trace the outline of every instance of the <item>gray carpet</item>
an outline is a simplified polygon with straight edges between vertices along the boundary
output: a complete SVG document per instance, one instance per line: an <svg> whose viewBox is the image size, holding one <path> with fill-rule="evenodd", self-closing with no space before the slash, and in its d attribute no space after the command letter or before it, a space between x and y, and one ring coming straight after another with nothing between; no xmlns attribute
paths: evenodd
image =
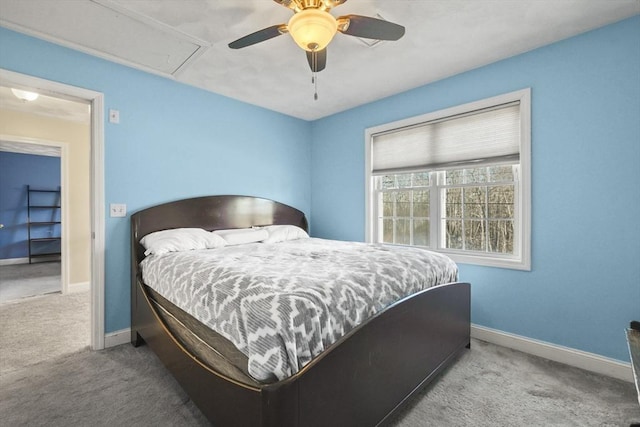
<svg viewBox="0 0 640 427"><path fill-rule="evenodd" d="M0 266L0 303L3 303L27 297L61 291L61 266L60 262L42 262L33 264L24 264L6 265Z"/></svg>
<svg viewBox="0 0 640 427"><path fill-rule="evenodd" d="M86 350L90 343L90 296L88 291L64 295L59 293L23 299L18 301L0 304L0 386L4 381L4 375L9 372L28 369L34 365L76 352Z"/></svg>
<svg viewBox="0 0 640 427"><path fill-rule="evenodd" d="M620 426L627 426L632 422L640 422L640 411L633 384L603 376L473 339L472 347L434 386L420 394L414 402L397 420L397 426Z"/></svg>
<svg viewBox="0 0 640 427"><path fill-rule="evenodd" d="M474 340L471 349L463 354L454 366L447 370L433 386L424 391L390 423L394 427L439 426L623 426L640 421L640 409L633 384L597 375L494 345ZM135 349L128 344L98 352L86 350L54 355L49 358L32 358L29 345L16 347L7 352L7 339L12 340L13 332L0 334L1 358L12 352L12 368L0 373L0 424L10 426L204 426L208 424L202 415L146 346Z"/></svg>
<svg viewBox="0 0 640 427"><path fill-rule="evenodd" d="M155 357L146 347L138 350L129 345L98 352L87 351L53 359L26 370L9 374L2 379L0 389L0 424L9 426L204 426L208 423Z"/></svg>

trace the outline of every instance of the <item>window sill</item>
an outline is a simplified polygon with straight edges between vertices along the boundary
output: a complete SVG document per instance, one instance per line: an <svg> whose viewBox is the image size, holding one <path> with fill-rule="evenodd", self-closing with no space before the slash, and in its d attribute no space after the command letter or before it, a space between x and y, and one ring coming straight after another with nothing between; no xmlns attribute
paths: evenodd
<svg viewBox="0 0 640 427"><path fill-rule="evenodd" d="M495 257L472 254L465 254L457 252L453 252L442 250L436 251L442 253L448 256L457 263L462 264L468 264L481 266L501 268L527 271L531 271L531 267L530 260L517 258Z"/></svg>

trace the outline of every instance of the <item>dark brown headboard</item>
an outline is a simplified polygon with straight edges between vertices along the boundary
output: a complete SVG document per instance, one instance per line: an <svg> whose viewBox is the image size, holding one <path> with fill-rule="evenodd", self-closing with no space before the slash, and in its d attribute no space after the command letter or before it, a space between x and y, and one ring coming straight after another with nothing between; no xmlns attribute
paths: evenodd
<svg viewBox="0 0 640 427"><path fill-rule="evenodd" d="M247 196L219 195L179 200L151 207L134 213L131 217L131 313L132 325L139 325L143 320L136 318L137 294L138 281L141 280L139 268L139 264L144 258L144 248L139 242L141 238L152 232L175 228L202 228L210 231L222 229L244 228L265 225L296 225L308 232L308 222L303 212L281 203L266 199ZM136 338L137 334L132 327L132 343Z"/></svg>
<svg viewBox="0 0 640 427"><path fill-rule="evenodd" d="M299 226L308 232L308 225L307 220L303 212L281 203L266 199L247 196L222 195L218 196L210 196L179 200L159 205L136 212L131 217L131 229L132 261L138 263L144 258L143 254L144 250L139 243L140 239L151 232L174 228L190 227L210 230L242 228L265 225L275 225L289 224Z"/></svg>

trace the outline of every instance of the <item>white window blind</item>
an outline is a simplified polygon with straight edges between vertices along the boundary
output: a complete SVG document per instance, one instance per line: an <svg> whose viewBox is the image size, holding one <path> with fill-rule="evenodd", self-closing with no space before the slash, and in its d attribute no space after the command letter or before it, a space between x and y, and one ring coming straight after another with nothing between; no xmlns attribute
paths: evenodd
<svg viewBox="0 0 640 427"><path fill-rule="evenodd" d="M469 166L477 166L489 162L494 163L501 160L512 161L519 159L520 141L520 102L515 102L420 124L372 135L372 174L378 174L416 170L431 170Z"/></svg>

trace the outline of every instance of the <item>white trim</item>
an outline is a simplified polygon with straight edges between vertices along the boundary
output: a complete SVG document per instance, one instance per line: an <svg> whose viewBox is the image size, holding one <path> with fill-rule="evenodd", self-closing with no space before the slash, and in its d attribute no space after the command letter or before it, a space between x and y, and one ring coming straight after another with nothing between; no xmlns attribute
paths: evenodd
<svg viewBox="0 0 640 427"><path fill-rule="evenodd" d="M92 55L96 56L150 73L162 76L167 78L174 79L211 47L211 43L187 33L179 30L175 27L168 25L145 14L138 13L111 0L90 0L95 3L134 20L170 35L184 42L198 46L186 60L171 72L166 72L113 55L79 44L72 43L65 40L58 40L46 34L42 35L51 39L50 41L56 44L60 44L69 43L71 48L83 51Z"/></svg>
<svg viewBox="0 0 640 427"><path fill-rule="evenodd" d="M28 264L29 262L29 258L27 257L23 257L25 258L14 258L0 259L0 266L13 265L24 264Z"/></svg>
<svg viewBox="0 0 640 427"><path fill-rule="evenodd" d="M91 280L92 320L93 324L91 342L92 349L99 350L104 348L105 344L105 263L105 205L104 182L104 94L94 92L94 96L92 100L91 135L92 144L91 167L91 200L92 236L93 240L92 249L92 269Z"/></svg>
<svg viewBox="0 0 640 427"><path fill-rule="evenodd" d="M375 128L367 128L365 131L365 165L364 169L365 195L365 241L370 243L374 241L374 226L375 222L372 217L377 210L373 203L375 199L372 195L372 176L371 172L372 166L372 139Z"/></svg>
<svg viewBox="0 0 640 427"><path fill-rule="evenodd" d="M102 93L10 71L0 68L0 84L11 87L30 88L40 93L69 99L82 100L91 103L91 208L92 243L91 304L91 349L98 350L104 348L104 263L105 244L104 197L104 97Z"/></svg>
<svg viewBox="0 0 640 427"><path fill-rule="evenodd" d="M105 334L104 344L104 348L107 348L129 343L131 339L131 332L130 328L128 328Z"/></svg>
<svg viewBox="0 0 640 427"><path fill-rule="evenodd" d="M522 192L519 198L520 203L519 210L520 208L519 216L522 241L519 246L521 250L520 256L521 262L519 265L520 269L530 271L532 266L531 255L531 185L532 181L531 166L531 138L532 134L531 111L531 87L518 92L520 95L521 142L520 149L520 188Z"/></svg>
<svg viewBox="0 0 640 427"><path fill-rule="evenodd" d="M70 237L69 230L69 180L69 150L67 142L60 147L61 153L60 159L61 173L61 217L61 265L61 289L63 295L69 292L70 261L69 244Z"/></svg>
<svg viewBox="0 0 640 427"><path fill-rule="evenodd" d="M626 381L630 382L634 381L630 363L622 362L618 360L579 350L529 338L477 325L471 324L471 337L494 344L509 348L582 369Z"/></svg>
<svg viewBox="0 0 640 427"><path fill-rule="evenodd" d="M84 281L86 282L82 282L70 283L68 287L68 293L72 293L89 292L90 290L90 282L88 281Z"/></svg>
<svg viewBox="0 0 640 427"><path fill-rule="evenodd" d="M376 229L373 216L375 211L372 183L372 152L371 148L373 135L439 119L517 101L520 105L520 175L518 185L521 191L517 208L517 219L520 231L516 237L522 240L514 243L520 249L520 253L512 257L503 257L486 254L462 253L440 249L433 249L445 253L456 262L487 266L531 271L531 111L531 88L525 88L520 90L408 118L372 127L365 129L365 241L370 242L376 241ZM432 238L438 235L439 222L432 221ZM437 214L434 209L431 214Z"/></svg>

